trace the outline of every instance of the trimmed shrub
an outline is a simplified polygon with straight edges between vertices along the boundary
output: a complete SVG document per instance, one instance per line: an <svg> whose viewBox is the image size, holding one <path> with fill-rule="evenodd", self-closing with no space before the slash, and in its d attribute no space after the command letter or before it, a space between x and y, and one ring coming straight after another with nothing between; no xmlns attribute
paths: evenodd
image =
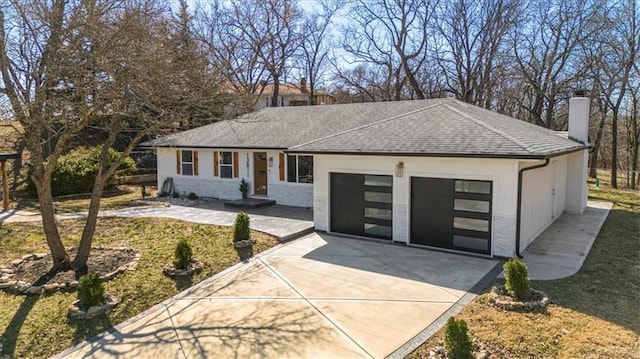
<svg viewBox="0 0 640 359"><path fill-rule="evenodd" d="M82 276L79 280L78 297L84 307L88 308L93 306L105 304L106 300L104 289L101 278L97 273L93 272Z"/></svg>
<svg viewBox="0 0 640 359"><path fill-rule="evenodd" d="M250 221L249 217L247 213L242 211L238 213L234 225L234 234L233 241L238 241L250 239Z"/></svg>
<svg viewBox="0 0 640 359"><path fill-rule="evenodd" d="M175 198L180 198L180 193L176 191L175 191L172 193L172 197Z"/></svg>
<svg viewBox="0 0 640 359"><path fill-rule="evenodd" d="M87 193L92 191L95 180L98 174L99 160L102 149L102 146L94 147L80 147L73 149L60 157L53 171L51 183L53 196L72 194ZM128 175L133 173L136 169L134 160L129 157L116 169L115 175ZM37 192L34 184L31 178L33 171L29 169L27 180L27 190L30 195L36 196ZM117 161L121 154L111 147L108 153L107 166L111 165Z"/></svg>
<svg viewBox="0 0 640 359"><path fill-rule="evenodd" d="M191 264L193 260L193 256L192 249L189 243L186 239L182 239L177 243L174 255L175 259L174 262L174 266L178 269L187 269Z"/></svg>
<svg viewBox="0 0 640 359"><path fill-rule="evenodd" d="M248 197L249 185L247 181L243 178L242 177L239 187L239 191L241 192L243 200L244 199L246 199Z"/></svg>
<svg viewBox="0 0 640 359"><path fill-rule="evenodd" d="M468 328L466 323L463 319L457 320L453 317L450 317L445 326L445 347L448 357L452 359L468 359L473 358L472 351L472 341L468 333Z"/></svg>
<svg viewBox="0 0 640 359"><path fill-rule="evenodd" d="M510 259L505 263L503 267L505 278L505 286L506 290L514 295L516 299L521 300L525 298L530 293L530 280L529 280L527 267L523 261L519 259Z"/></svg>
<svg viewBox="0 0 640 359"><path fill-rule="evenodd" d="M198 199L198 197L196 193L192 192L190 192L187 197L190 200L194 200Z"/></svg>
<svg viewBox="0 0 640 359"><path fill-rule="evenodd" d="M161 198L167 197L168 195L168 193L164 191L159 191L161 192L158 192L157 196Z"/></svg>

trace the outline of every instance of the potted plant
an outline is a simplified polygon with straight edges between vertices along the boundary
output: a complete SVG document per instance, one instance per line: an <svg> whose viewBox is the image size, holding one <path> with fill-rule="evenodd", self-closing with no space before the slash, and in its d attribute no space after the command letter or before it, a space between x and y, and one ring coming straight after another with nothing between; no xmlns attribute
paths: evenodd
<svg viewBox="0 0 640 359"><path fill-rule="evenodd" d="M179 240L175 248L173 265L167 265L163 267L163 273L168 276L172 277L189 276L203 268L203 263L193 257L193 251L187 239L183 239Z"/></svg>
<svg viewBox="0 0 640 359"><path fill-rule="evenodd" d="M248 182L243 178L242 177L240 184L239 189L242 195L242 199L247 199L248 196L249 186Z"/></svg>
<svg viewBox="0 0 640 359"><path fill-rule="evenodd" d="M250 238L250 220L248 214L245 212L238 212L234 225L233 239L233 243L234 247L239 248L247 247L252 246L256 241Z"/></svg>

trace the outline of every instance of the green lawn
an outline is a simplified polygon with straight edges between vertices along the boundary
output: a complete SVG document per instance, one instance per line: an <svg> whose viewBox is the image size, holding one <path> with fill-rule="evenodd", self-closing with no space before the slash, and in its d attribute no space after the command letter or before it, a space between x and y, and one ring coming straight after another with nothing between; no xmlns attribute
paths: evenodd
<svg viewBox="0 0 640 359"><path fill-rule="evenodd" d="M205 264L204 270L192 279L196 283L239 262L239 257L231 245L232 229L228 227L195 224L165 219L151 219L99 218L94 246L117 247L131 247L141 251L142 257L135 272L129 272L105 284L106 290L121 299L120 306L106 318L81 324L67 322L67 308L76 299L77 293L58 293L41 297L12 295L0 291L0 333L4 347L4 353L14 357L48 357L85 340L108 328L121 322L180 292L183 286L162 274L162 266L172 261L175 245L180 238L187 238L192 245L195 256ZM0 225L0 265L6 265L12 260L33 252L46 252L47 248L41 226L37 223L11 223ZM67 245L78 244L83 222L80 220L68 220L60 222L61 233ZM262 252L278 243L273 237L255 232L251 236L259 241L254 247L255 252Z"/></svg>
<svg viewBox="0 0 640 359"><path fill-rule="evenodd" d="M614 205L581 270L574 276L560 280L532 282L532 286L549 294L554 303L545 314L531 314L507 312L496 309L486 304L486 295L481 295L463 309L457 317L467 320L472 336L494 348L492 358L640 358L640 195L636 192L616 190L601 187L590 191L590 199L612 201ZM409 358L427 358L430 349L443 343L443 329L411 354Z"/></svg>

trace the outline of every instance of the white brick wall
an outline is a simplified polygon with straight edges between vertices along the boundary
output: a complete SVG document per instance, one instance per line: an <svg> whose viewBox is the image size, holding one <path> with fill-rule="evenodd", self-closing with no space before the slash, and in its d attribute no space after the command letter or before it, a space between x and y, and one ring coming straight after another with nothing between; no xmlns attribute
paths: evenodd
<svg viewBox="0 0 640 359"><path fill-rule="evenodd" d="M565 205L567 178L567 155L551 159L550 163L545 167L523 172L522 199L522 207L521 250L523 250L556 219L565 211ZM539 161L537 162L522 162L520 168L528 167L543 162Z"/></svg>
<svg viewBox="0 0 640 359"><path fill-rule="evenodd" d="M182 194L193 192L200 196L229 200L240 199L239 183L243 177L249 184L250 190L249 195L253 195L253 151L238 151L238 165L239 177L230 179L214 177L213 149L184 149L198 151L199 165L198 176L184 176L176 173L176 148L158 148L157 152L158 158L158 188L160 189L165 179L171 177L178 192ZM267 181L268 185L268 196L263 198L273 199L279 204L304 207L313 207L313 185L309 184L288 183L279 179L279 151L256 151L259 152L267 152L267 159L272 158L273 167L268 167Z"/></svg>
<svg viewBox="0 0 640 359"><path fill-rule="evenodd" d="M379 156L359 156L315 155L314 160L314 172L315 176L314 191L314 219L316 230L330 230L329 199L329 173L334 172L391 175L395 174L395 166L399 161L404 163L404 177L394 177L393 200L393 241L405 242L409 240L409 228L410 178L414 176L419 177L470 179L493 181L493 204L492 255L511 257L515 249L516 200L517 186L517 161L508 159L475 159Z"/></svg>

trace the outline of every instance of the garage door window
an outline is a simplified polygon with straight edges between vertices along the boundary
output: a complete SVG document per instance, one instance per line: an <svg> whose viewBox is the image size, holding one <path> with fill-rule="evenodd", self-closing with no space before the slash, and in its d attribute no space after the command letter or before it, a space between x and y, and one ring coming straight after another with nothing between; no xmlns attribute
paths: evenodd
<svg viewBox="0 0 640 359"><path fill-rule="evenodd" d="M393 197L392 192L393 176L338 173L331 173L331 231L341 233L386 239L392 239L392 222L393 218L392 205Z"/></svg>
<svg viewBox="0 0 640 359"><path fill-rule="evenodd" d="M436 247L489 254L491 251L492 203L492 182L487 181L456 179L411 177L411 243Z"/></svg>

